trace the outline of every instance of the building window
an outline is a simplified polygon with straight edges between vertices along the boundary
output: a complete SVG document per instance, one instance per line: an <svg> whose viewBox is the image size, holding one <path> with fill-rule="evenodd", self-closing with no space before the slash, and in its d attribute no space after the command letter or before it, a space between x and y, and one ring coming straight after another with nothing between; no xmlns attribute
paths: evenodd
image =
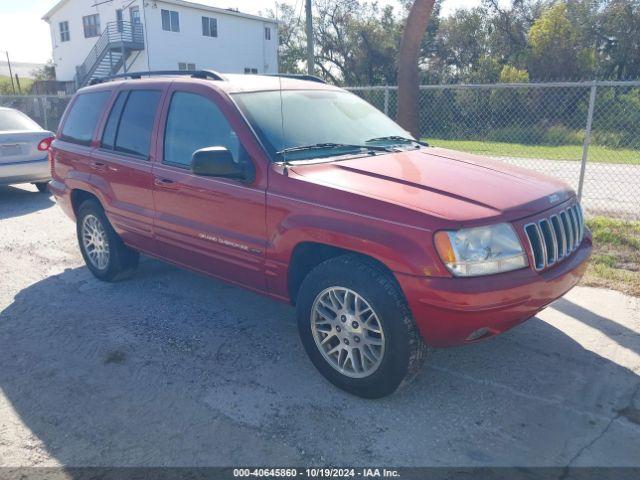
<svg viewBox="0 0 640 480"><path fill-rule="evenodd" d="M265 27L265 39L267 40L271 40L271 28L269 27Z"/></svg>
<svg viewBox="0 0 640 480"><path fill-rule="evenodd" d="M129 10L130 16L130 20L132 24L136 25L141 23L140 15L140 11L138 6L131 6Z"/></svg>
<svg viewBox="0 0 640 480"><path fill-rule="evenodd" d="M84 33L85 38L95 37L100 35L100 21L99 14L92 14L94 15L82 16Z"/></svg>
<svg viewBox="0 0 640 480"><path fill-rule="evenodd" d="M217 19L208 17L202 17L202 36L216 37L218 36L217 27Z"/></svg>
<svg viewBox="0 0 640 480"><path fill-rule="evenodd" d="M196 67L195 63L178 62L178 69L181 71L195 71Z"/></svg>
<svg viewBox="0 0 640 480"><path fill-rule="evenodd" d="M65 42L70 40L70 36L69 27L68 21L64 21L59 23L60 37L61 42Z"/></svg>
<svg viewBox="0 0 640 480"><path fill-rule="evenodd" d="M258 70L257 68L253 68L245 67L244 69L244 73L247 74L258 74Z"/></svg>
<svg viewBox="0 0 640 480"><path fill-rule="evenodd" d="M178 32L180 31L179 22L179 15L177 11L174 11L162 9L161 11L162 25L162 29L166 31Z"/></svg>

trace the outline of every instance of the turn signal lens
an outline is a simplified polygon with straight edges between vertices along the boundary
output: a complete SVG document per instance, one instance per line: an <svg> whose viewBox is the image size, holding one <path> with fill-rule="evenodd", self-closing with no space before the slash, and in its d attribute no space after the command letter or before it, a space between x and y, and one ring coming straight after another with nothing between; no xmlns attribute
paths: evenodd
<svg viewBox="0 0 640 480"><path fill-rule="evenodd" d="M454 263L456 260L455 252L451 244L450 238L448 232L444 231L440 231L435 234L435 243L438 253L443 261L447 264Z"/></svg>

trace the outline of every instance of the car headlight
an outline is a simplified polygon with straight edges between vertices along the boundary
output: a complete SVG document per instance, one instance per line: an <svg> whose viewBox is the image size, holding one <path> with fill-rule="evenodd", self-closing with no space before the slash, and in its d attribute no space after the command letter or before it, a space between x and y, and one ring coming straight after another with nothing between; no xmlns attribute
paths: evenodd
<svg viewBox="0 0 640 480"><path fill-rule="evenodd" d="M435 243L438 253L448 269L454 276L476 276L500 273L522 268L528 265L527 257L515 231L508 222L494 225L482 227L461 229L456 231L440 231L435 234Z"/></svg>

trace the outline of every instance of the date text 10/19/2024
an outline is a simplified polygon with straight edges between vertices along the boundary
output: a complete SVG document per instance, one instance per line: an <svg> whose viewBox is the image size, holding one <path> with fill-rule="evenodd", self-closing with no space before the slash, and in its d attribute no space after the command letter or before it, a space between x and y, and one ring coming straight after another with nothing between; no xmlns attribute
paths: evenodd
<svg viewBox="0 0 640 480"><path fill-rule="evenodd" d="M397 478L401 476L397 470L382 468L308 468L301 469L291 468L238 468L233 470L233 476L238 478L245 477L278 478L292 478L296 477L309 478Z"/></svg>

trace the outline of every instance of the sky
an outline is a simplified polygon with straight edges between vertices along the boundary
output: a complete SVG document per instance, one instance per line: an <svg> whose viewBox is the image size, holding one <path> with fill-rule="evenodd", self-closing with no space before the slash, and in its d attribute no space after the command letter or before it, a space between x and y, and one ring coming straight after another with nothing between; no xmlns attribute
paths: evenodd
<svg viewBox="0 0 640 480"><path fill-rule="evenodd" d="M0 0L0 61L6 60L6 51L8 51L11 61L22 62L45 63L51 56L51 43L48 25L40 18L59 0ZM273 7L276 0L191 0L193 1L223 8L235 7L241 11L255 14ZM459 8L466 8L479 5L481 0L443 0L441 13L445 16ZM378 0L380 4L388 4L397 5L396 0ZM305 0L285 0L294 5L299 4Z"/></svg>

